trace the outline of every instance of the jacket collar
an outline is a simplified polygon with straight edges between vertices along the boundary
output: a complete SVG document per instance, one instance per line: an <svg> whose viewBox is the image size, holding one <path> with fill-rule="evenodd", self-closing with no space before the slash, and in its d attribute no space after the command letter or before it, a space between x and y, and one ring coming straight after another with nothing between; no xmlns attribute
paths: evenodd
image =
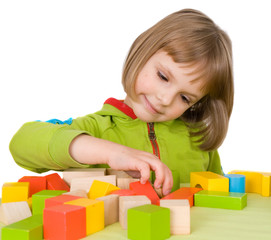
<svg viewBox="0 0 271 240"><path fill-rule="evenodd" d="M127 105L125 104L123 100L118 100L114 98L109 98L103 103L105 104L109 104L113 106L121 111L125 114L133 119L137 119L137 117L134 113L132 108L131 108Z"/></svg>

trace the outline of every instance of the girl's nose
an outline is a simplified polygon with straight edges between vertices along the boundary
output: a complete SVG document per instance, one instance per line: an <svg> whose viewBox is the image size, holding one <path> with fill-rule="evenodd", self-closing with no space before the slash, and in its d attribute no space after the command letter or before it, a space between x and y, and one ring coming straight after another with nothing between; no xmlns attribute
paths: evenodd
<svg viewBox="0 0 271 240"><path fill-rule="evenodd" d="M170 91L162 91L164 92L160 92L157 96L158 99L163 106L167 106L171 104L172 103L174 98L174 94L169 92Z"/></svg>

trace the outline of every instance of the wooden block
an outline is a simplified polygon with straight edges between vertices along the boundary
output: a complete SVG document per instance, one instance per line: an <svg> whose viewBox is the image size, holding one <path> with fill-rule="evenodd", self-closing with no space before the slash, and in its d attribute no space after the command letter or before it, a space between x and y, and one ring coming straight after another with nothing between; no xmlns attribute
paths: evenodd
<svg viewBox="0 0 271 240"><path fill-rule="evenodd" d="M206 172L191 172L190 175L190 186L193 187L199 187L205 189L203 190L216 191L229 192L229 180L228 178L209 171L204 171Z"/></svg>
<svg viewBox="0 0 271 240"><path fill-rule="evenodd" d="M2 187L2 198L1 202L4 203L10 202L27 201L29 193L29 183L27 182L10 182L8 183L4 183Z"/></svg>
<svg viewBox="0 0 271 240"><path fill-rule="evenodd" d="M43 238L43 225L42 216L40 215L35 215L37 216L32 216L20 221L14 223L4 227L1 230L2 234L1 239L4 240L42 240Z"/></svg>
<svg viewBox="0 0 271 240"><path fill-rule="evenodd" d="M104 229L104 202L100 200L97 200L82 198L74 200L73 201L65 202L65 205L72 205L84 207L86 214L86 235L88 235Z"/></svg>
<svg viewBox="0 0 271 240"><path fill-rule="evenodd" d="M0 222L1 222L7 225L21 220L29 217L33 215L32 214L28 204L26 201L22 201L20 202L14 202L2 203L0 207Z"/></svg>
<svg viewBox="0 0 271 240"><path fill-rule="evenodd" d="M73 200L80 199L80 197L69 195L62 195L64 194L53 197L45 199L45 208L51 207L57 205L61 205L65 203L66 202L72 201Z"/></svg>
<svg viewBox="0 0 271 240"><path fill-rule="evenodd" d="M111 183L111 184L116 186L116 176L114 175L109 175L107 176L98 176L94 177L78 178L72 180L71 185L70 191L80 190L84 190L88 193L92 184L94 180L97 180L105 182Z"/></svg>
<svg viewBox="0 0 271 240"><path fill-rule="evenodd" d="M152 205L153 204L159 205L159 197L153 188L150 182L148 180L145 184L141 184L139 180L138 182L134 182L130 183L130 190L134 191L137 195L144 195L148 197L151 201Z"/></svg>
<svg viewBox="0 0 271 240"><path fill-rule="evenodd" d="M171 234L174 235L183 235L190 234L190 205L188 200L186 199L176 199L162 200L161 198L160 202L160 206L162 207L166 207L170 209L170 226Z"/></svg>
<svg viewBox="0 0 271 240"><path fill-rule="evenodd" d="M170 210L167 208L161 207L154 205L148 204L150 205L145 205L137 207L131 208L128 211L128 221L127 234L129 239L151 240L166 239L170 237Z"/></svg>
<svg viewBox="0 0 271 240"><path fill-rule="evenodd" d="M20 182L29 182L29 197L30 197L34 194L40 191L45 190L46 190L46 178L43 176L24 176L17 181Z"/></svg>
<svg viewBox="0 0 271 240"><path fill-rule="evenodd" d="M86 235L86 211L84 207L72 205L64 204L62 205L58 205L44 209L43 220L44 228L44 239L57 240L72 240L84 238Z"/></svg>
<svg viewBox="0 0 271 240"><path fill-rule="evenodd" d="M91 199L95 199L99 197L105 196L111 193L112 191L119 190L119 188L114 185L110 184L111 183L103 182L98 180L94 180L92 184L88 193L88 198Z"/></svg>
<svg viewBox="0 0 271 240"><path fill-rule="evenodd" d="M54 174L50 174L45 176L47 183L47 189L50 190L61 190L70 191L70 187L67 184L57 173L52 173Z"/></svg>
<svg viewBox="0 0 271 240"><path fill-rule="evenodd" d="M32 211L33 215L43 214L43 210L45 207L45 199L57 196L62 194L66 191L56 190L44 190L32 195Z"/></svg>
<svg viewBox="0 0 271 240"><path fill-rule="evenodd" d="M117 180L119 178L132 178L131 176L124 171L117 170L110 168L106 168L106 175L116 175Z"/></svg>
<svg viewBox="0 0 271 240"><path fill-rule="evenodd" d="M139 179L133 178L117 178L117 186L121 189L128 189L130 188L130 184L131 182L135 182L139 181Z"/></svg>
<svg viewBox="0 0 271 240"><path fill-rule="evenodd" d="M86 198L88 198L87 193L85 190L78 190L80 189L68 192L62 194L65 195L69 195L81 197Z"/></svg>
<svg viewBox="0 0 271 240"><path fill-rule="evenodd" d="M225 177L229 178L229 192L234 192L245 193L245 176L240 174L226 174Z"/></svg>
<svg viewBox="0 0 271 240"><path fill-rule="evenodd" d="M245 193L237 193L214 191L210 191L204 190L195 194L194 198L195 204L195 206L203 207L218 208L226 209L239 210L243 209L247 204L247 194Z"/></svg>
<svg viewBox="0 0 271 240"><path fill-rule="evenodd" d="M106 168L70 168L63 171L63 179L70 187L72 179L79 178L91 177L100 176L104 176L106 172Z"/></svg>
<svg viewBox="0 0 271 240"><path fill-rule="evenodd" d="M123 229L127 229L127 210L134 207L143 205L147 204L151 204L151 200L146 196L142 196L138 195L136 196L120 196L119 201L119 220L120 224Z"/></svg>
<svg viewBox="0 0 271 240"><path fill-rule="evenodd" d="M171 193L162 198L163 200L168 199L187 199L189 202L191 208L194 204L194 194L204 189L200 188L195 188L187 187L183 187Z"/></svg>
<svg viewBox="0 0 271 240"><path fill-rule="evenodd" d="M98 198L95 200L100 200L104 202L104 224L105 226L110 225L114 223L119 221L119 195L117 195L111 194L113 195L109 195L102 197Z"/></svg>
<svg viewBox="0 0 271 240"><path fill-rule="evenodd" d="M250 193L257 193L262 195L263 196L267 196L265 197L271 196L271 173L263 172L246 171L240 170L235 170L228 173L231 174L240 174L245 176L246 177L245 186L246 184L245 191L245 192Z"/></svg>
<svg viewBox="0 0 271 240"><path fill-rule="evenodd" d="M118 190L113 191L109 194L113 194L121 196L132 196L136 195L135 192L129 189L120 189Z"/></svg>

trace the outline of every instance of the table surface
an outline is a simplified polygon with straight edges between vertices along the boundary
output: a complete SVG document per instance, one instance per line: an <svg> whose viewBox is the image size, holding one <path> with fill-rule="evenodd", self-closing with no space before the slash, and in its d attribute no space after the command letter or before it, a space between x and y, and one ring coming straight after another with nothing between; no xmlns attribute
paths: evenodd
<svg viewBox="0 0 271 240"><path fill-rule="evenodd" d="M191 235L173 235L167 239L174 240L180 239L183 240L189 239L196 240L244 240L242 239L251 240L271 240L271 197L262 197L261 195L248 193L247 206L242 210L230 210L210 208L196 207L191 208ZM101 231L83 238L85 240L118 240L127 239L127 230L122 229L119 223L116 223L106 227ZM3 226L0 222L0 231Z"/></svg>

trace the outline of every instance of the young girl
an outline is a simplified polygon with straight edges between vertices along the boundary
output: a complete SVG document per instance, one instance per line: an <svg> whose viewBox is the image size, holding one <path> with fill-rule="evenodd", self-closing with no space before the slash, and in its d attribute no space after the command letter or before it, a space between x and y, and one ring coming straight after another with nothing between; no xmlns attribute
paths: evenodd
<svg viewBox="0 0 271 240"><path fill-rule="evenodd" d="M131 171L139 174L142 184L150 178L150 170L155 171L155 179L154 186L158 188L162 187L164 196L170 192L173 184L172 171L178 174L181 182L189 182L190 172L211 171L223 175L219 157L216 149L222 144L226 134L233 105L233 81L231 41L225 32L215 25L213 21L201 12L190 9L185 9L168 16L140 35L132 45L124 65L122 81L126 95L124 101L111 98L105 101L103 108L96 113L65 122L58 121L42 122L37 121L24 124L11 140L10 150L17 164L24 168L39 173L51 170L60 170L71 168L110 167L119 170Z"/></svg>

